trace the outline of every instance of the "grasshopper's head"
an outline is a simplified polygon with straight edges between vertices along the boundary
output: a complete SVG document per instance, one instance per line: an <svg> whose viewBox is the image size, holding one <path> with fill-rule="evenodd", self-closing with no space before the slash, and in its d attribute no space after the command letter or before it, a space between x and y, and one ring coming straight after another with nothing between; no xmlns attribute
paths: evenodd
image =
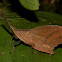
<svg viewBox="0 0 62 62"><path fill-rule="evenodd" d="M10 28L13 30L17 29L13 26L11 25L10 25Z"/></svg>

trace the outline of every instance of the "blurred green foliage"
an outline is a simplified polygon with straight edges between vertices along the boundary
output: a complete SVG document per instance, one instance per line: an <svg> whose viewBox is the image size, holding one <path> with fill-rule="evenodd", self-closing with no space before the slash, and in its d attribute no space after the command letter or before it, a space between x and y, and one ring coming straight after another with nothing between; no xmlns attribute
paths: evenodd
<svg viewBox="0 0 62 62"><path fill-rule="evenodd" d="M12 2L19 1L21 5L27 9L32 10L38 10L39 8L39 1L37 0L30 0L32 1L28 0L2 0L3 5L7 7L8 6L12 5L11 1Z"/></svg>
<svg viewBox="0 0 62 62"><path fill-rule="evenodd" d="M52 11L62 14L62 0L32 0L33 1L27 0L22 0L24 1L20 0L18 1L20 1L20 4L27 9L32 10L39 10L48 11ZM1 1L0 6L1 8L1 4L2 2L3 4L3 5L7 7L8 6L10 6L15 3L17 5L15 2L19 0L17 0L0 0L0 3ZM51 2L53 1L53 3ZM39 9L39 7L40 7L40 8Z"/></svg>
<svg viewBox="0 0 62 62"><path fill-rule="evenodd" d="M57 13L62 14L62 0L32 0L33 1L27 0L22 0L24 1L20 0L0 0L0 8L2 5L6 7L11 6L15 5L13 4L18 5L17 2L18 1L20 1L20 4L25 8L31 10L38 10L42 11L40 10L47 11L52 11ZM53 3L51 2L53 1ZM15 2L16 2L16 3L15 4Z"/></svg>
<svg viewBox="0 0 62 62"><path fill-rule="evenodd" d="M39 8L39 0L19 0L22 6L26 8L26 9L33 10L38 10Z"/></svg>

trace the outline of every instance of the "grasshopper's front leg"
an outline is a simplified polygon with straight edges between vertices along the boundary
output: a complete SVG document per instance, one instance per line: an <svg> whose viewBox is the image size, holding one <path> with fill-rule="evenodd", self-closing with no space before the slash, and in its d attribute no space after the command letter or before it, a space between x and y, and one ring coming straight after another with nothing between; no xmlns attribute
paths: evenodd
<svg viewBox="0 0 62 62"><path fill-rule="evenodd" d="M15 47L19 45L21 45L19 44L23 41L20 40L16 42L15 41L13 48L11 53L10 51L10 54L14 52L15 52Z"/></svg>

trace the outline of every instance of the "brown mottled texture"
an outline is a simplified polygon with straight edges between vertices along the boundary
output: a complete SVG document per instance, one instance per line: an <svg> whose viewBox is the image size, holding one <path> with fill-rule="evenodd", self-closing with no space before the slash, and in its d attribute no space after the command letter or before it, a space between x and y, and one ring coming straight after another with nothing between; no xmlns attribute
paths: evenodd
<svg viewBox="0 0 62 62"><path fill-rule="evenodd" d="M28 30L28 28L26 31L22 30L22 31L17 29L13 31L15 35L25 43L30 45L35 49L39 51L45 52L50 54L54 54L54 51L53 50L57 45L62 44L62 27L57 25L44 25L46 26L41 26L31 29Z"/></svg>
<svg viewBox="0 0 62 62"><path fill-rule="evenodd" d="M7 23L10 27L15 35L17 37L23 41L25 43L31 45L29 46L33 46L31 47L39 51L45 52L50 54L54 54L54 51L53 51L56 46L60 44L62 44L62 27L57 25L50 25L40 26L35 28L29 29L17 29L12 26L8 21L0 9L0 12L4 18Z"/></svg>

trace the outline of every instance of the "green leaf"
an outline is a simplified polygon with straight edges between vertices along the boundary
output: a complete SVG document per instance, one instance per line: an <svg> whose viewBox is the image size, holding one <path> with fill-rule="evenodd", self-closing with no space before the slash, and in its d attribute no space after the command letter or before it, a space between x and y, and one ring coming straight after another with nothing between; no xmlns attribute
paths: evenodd
<svg viewBox="0 0 62 62"><path fill-rule="evenodd" d="M39 0L19 0L22 6L26 8L26 9L33 10L38 10L39 8Z"/></svg>

